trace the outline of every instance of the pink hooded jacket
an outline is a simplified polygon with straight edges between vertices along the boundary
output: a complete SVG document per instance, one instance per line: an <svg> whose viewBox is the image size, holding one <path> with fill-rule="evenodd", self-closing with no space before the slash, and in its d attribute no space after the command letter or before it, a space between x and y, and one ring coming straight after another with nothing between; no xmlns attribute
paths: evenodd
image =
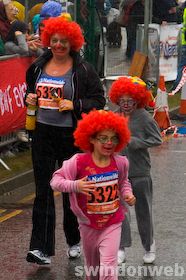
<svg viewBox="0 0 186 280"><path fill-rule="evenodd" d="M87 218L80 208L77 201L76 193L78 192L77 187L77 182L76 178L77 170L77 157L83 154L75 154L75 155L70 158L70 159L63 162L63 166L61 168L54 172L53 176L50 182L51 186L54 191L65 192L69 192L69 193L71 208L74 213L77 217L80 224L85 224L89 225L90 223L89 219ZM128 180L128 172L129 164L127 159L125 156L115 155L114 154L114 159L116 163L119 173L119 178L118 182L120 195L121 198L123 198L125 194L132 193L131 185L129 181ZM125 207L124 205L124 210L126 211Z"/></svg>

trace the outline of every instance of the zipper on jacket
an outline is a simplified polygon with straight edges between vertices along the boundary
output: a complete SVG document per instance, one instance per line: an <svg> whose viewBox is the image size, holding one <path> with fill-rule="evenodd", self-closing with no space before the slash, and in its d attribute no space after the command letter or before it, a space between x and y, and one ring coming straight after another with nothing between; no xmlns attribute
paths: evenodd
<svg viewBox="0 0 186 280"><path fill-rule="evenodd" d="M74 82L75 72L73 72L72 77L72 103L74 100L75 93L75 89ZM74 117L76 120L77 122L78 119L74 111L74 109L72 112L74 116Z"/></svg>
<svg viewBox="0 0 186 280"><path fill-rule="evenodd" d="M35 73L37 69L39 69L39 73L38 73L35 83L34 90L36 93L36 86L40 76L41 76L42 72L41 68L37 67L35 70Z"/></svg>

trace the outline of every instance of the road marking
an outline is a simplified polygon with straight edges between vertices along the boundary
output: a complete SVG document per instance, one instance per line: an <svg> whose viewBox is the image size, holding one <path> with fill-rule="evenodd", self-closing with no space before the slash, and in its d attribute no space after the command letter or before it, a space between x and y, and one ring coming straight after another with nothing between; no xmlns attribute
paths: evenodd
<svg viewBox="0 0 186 280"><path fill-rule="evenodd" d="M7 213L4 217L0 217L0 223L5 221L15 216L16 216L22 212L24 210L16 210L12 212L8 214Z"/></svg>
<svg viewBox="0 0 186 280"><path fill-rule="evenodd" d="M0 218L0 223L1 223L9 219L18 215L22 212L24 211L22 210L16 210L14 211L13 211L1 217ZM33 193L18 201L18 203L24 203L29 201L35 198L35 194ZM62 193L58 192L54 192L54 197L58 196L58 195ZM0 214L6 212L6 209L0 209Z"/></svg>
<svg viewBox="0 0 186 280"><path fill-rule="evenodd" d="M33 194L35 193L31 194L22 199L17 202L19 203L24 203L29 201L35 198L35 194Z"/></svg>

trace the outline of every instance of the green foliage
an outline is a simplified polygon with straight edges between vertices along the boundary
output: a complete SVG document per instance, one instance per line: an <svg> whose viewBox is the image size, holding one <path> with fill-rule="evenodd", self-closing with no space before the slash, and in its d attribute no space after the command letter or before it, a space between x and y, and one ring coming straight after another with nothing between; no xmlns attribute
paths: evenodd
<svg viewBox="0 0 186 280"><path fill-rule="evenodd" d="M181 93L179 92L173 96L169 96L168 99L169 108L171 109L175 108L179 106L180 102Z"/></svg>
<svg viewBox="0 0 186 280"><path fill-rule="evenodd" d="M15 176L32 168L31 156L31 152L30 151L26 151L24 152L20 152L15 155L15 157L5 157L2 159L8 166L11 170L6 170L0 163L0 181L2 181L10 178Z"/></svg>
<svg viewBox="0 0 186 280"><path fill-rule="evenodd" d="M5 53L4 44L1 38L1 35L0 38L0 55L4 55Z"/></svg>
<svg viewBox="0 0 186 280"><path fill-rule="evenodd" d="M176 93L174 96L168 96L168 101L169 109L172 109L178 107L180 103L181 92ZM172 91L170 90L172 86L172 82L167 82L166 84L166 88L167 92L168 92ZM157 91L157 87L154 87L153 90L153 95L155 98Z"/></svg>

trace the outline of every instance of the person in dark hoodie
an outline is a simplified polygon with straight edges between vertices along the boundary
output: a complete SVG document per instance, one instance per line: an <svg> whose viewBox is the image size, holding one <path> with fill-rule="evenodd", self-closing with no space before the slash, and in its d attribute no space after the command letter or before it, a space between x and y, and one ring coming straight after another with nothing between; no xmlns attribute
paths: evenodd
<svg viewBox="0 0 186 280"><path fill-rule="evenodd" d="M41 37L43 46L50 48L31 65L26 74L27 88L27 92L25 101L29 105L38 105L36 127L33 132L32 145L32 157L36 188L36 197L34 202L32 219L33 225L30 247L27 257L27 262L34 262L38 264L51 264L51 259L49 258L55 254L55 211L53 191L50 186L50 181L57 162L59 167L61 166L63 161L75 154L79 150L74 145L73 133L76 127L77 121L80 119L83 112L87 113L93 109L102 109L105 105L104 91L100 80L92 65L80 58L79 51L84 44L84 40L80 26L73 21L69 21L60 17L46 19ZM69 258L75 258L79 257L81 253L80 244L80 237L77 220L70 208L69 197L68 193L63 193L64 226L64 230L68 246L67 254Z"/></svg>

